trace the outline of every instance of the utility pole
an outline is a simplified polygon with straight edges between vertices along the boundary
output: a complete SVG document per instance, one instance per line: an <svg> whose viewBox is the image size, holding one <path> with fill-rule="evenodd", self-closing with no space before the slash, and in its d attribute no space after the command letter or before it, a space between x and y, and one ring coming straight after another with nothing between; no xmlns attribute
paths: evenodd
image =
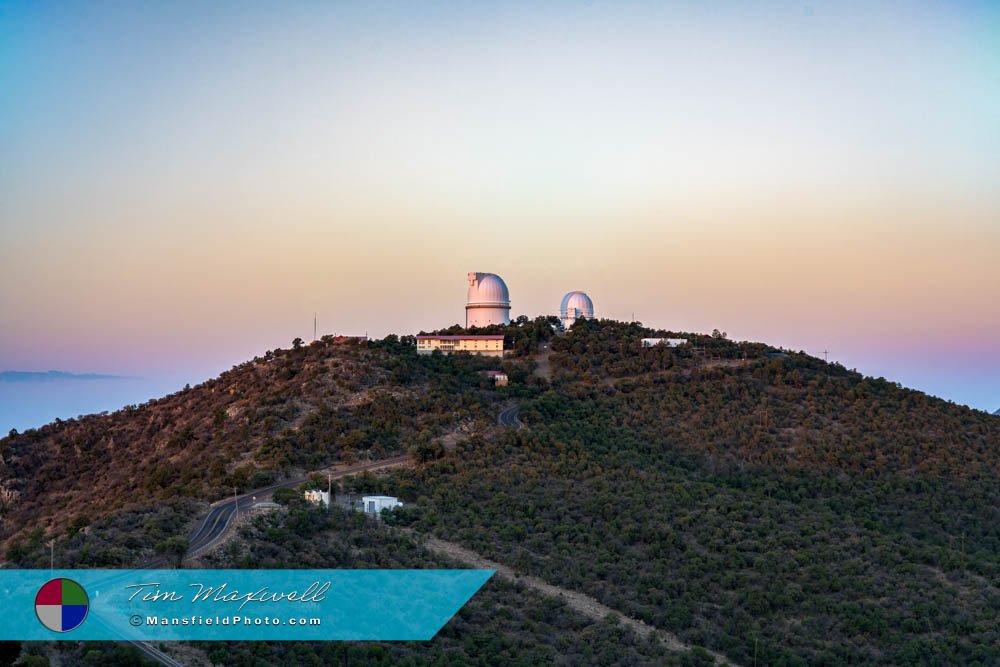
<svg viewBox="0 0 1000 667"><path fill-rule="evenodd" d="M237 491L235 484L233 487L234 494L235 512L235 516L238 521L239 518L239 511Z"/></svg>
<svg viewBox="0 0 1000 667"><path fill-rule="evenodd" d="M329 513L332 503L333 499L332 492L332 475L328 471L328 496L327 509Z"/></svg>
<svg viewBox="0 0 1000 667"><path fill-rule="evenodd" d="M317 315L314 311L314 334L313 341L317 341Z"/></svg>
<svg viewBox="0 0 1000 667"><path fill-rule="evenodd" d="M824 355L824 359L827 364L828 362L828 351L826 350L823 351Z"/></svg>

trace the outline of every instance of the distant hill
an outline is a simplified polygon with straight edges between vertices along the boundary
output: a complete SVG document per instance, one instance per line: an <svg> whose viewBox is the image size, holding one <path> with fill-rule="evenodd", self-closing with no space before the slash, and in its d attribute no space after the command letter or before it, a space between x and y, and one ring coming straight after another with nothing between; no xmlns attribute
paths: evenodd
<svg viewBox="0 0 1000 667"><path fill-rule="evenodd" d="M1000 408L993 413L995 415L1000 416Z"/></svg>
<svg viewBox="0 0 1000 667"><path fill-rule="evenodd" d="M105 380L130 379L123 376L91 373L79 374L55 370L44 372L12 371L0 371L0 382L48 382L68 380Z"/></svg>
<svg viewBox="0 0 1000 667"><path fill-rule="evenodd" d="M409 451L418 465L360 481L366 490L399 495L407 504L388 523L452 541L521 572L591 596L611 608L744 664L914 664L933 654L941 664L1000 664L995 622L1000 546L996 510L1000 505L1000 419L799 353L697 333L655 331L630 322L589 321L554 339L546 318L493 328L519 356L505 359L416 355L412 337L339 344L331 340L265 354L194 388L108 415L66 420L0 440L0 532L10 564L46 568L48 537L55 536L57 561L85 566L116 566L146 557L156 540L184 532L208 502L337 461L382 457ZM234 563L294 566L313 522L297 515L272 530L262 526ZM507 623L497 640L513 663L538 632ZM515 402L525 429L496 426L497 412ZM680 348L642 347L643 337L688 338ZM512 382L495 388L479 371L503 366ZM550 340L542 374L534 350ZM406 653L431 660L436 643ZM268 535L281 535L282 544L267 544Z"/></svg>

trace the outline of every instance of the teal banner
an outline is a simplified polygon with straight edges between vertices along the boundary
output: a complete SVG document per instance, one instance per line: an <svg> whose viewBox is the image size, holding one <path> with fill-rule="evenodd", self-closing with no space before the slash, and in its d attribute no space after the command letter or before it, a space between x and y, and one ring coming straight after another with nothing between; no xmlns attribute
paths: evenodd
<svg viewBox="0 0 1000 667"><path fill-rule="evenodd" d="M3 619L0 623L0 640L430 640L494 573L490 570L0 570Z"/></svg>

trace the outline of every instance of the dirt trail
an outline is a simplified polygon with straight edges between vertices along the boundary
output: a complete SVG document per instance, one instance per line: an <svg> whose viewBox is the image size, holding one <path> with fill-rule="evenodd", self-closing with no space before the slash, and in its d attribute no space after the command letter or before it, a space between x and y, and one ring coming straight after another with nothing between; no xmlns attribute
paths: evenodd
<svg viewBox="0 0 1000 667"><path fill-rule="evenodd" d="M426 535L420 535L410 531L406 531L419 540L430 550L475 568L496 570L498 576L519 583L544 595L562 600L573 610L597 621L602 620L610 614L617 616L625 626L629 627L640 637L644 639L653 633L669 650L686 651L696 648L683 642L673 634L653 627L638 619L629 617L601 603L588 595L550 584L533 576L518 575L509 567L487 559L476 553L457 544ZM720 654L704 649L720 664L734 664Z"/></svg>
<svg viewBox="0 0 1000 667"><path fill-rule="evenodd" d="M533 374L546 380L551 382L551 368L550 357L552 353L548 343L541 345L539 351L533 358L537 365Z"/></svg>
<svg viewBox="0 0 1000 667"><path fill-rule="evenodd" d="M706 368L727 367L729 368L747 366L757 360L754 359L706 359L701 363L700 368Z"/></svg>

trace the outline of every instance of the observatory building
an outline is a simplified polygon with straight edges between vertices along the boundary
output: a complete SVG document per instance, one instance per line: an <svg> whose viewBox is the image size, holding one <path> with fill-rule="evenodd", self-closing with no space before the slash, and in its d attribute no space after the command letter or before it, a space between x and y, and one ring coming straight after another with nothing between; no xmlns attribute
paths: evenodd
<svg viewBox="0 0 1000 667"><path fill-rule="evenodd" d="M575 322L579 318L594 319L594 306L592 301L588 295L581 291L573 291L566 294L563 298L560 305L560 319L564 328L568 330Z"/></svg>
<svg viewBox="0 0 1000 667"><path fill-rule="evenodd" d="M473 327L483 327L491 325L508 325L510 321L510 302L508 288L500 277L492 273L468 272L468 290L466 310L466 328Z"/></svg>
<svg viewBox="0 0 1000 667"><path fill-rule="evenodd" d="M502 357L504 353L504 335L417 335L416 340L417 353L423 355L433 354L436 350L445 355L457 352L462 352L475 355Z"/></svg>

